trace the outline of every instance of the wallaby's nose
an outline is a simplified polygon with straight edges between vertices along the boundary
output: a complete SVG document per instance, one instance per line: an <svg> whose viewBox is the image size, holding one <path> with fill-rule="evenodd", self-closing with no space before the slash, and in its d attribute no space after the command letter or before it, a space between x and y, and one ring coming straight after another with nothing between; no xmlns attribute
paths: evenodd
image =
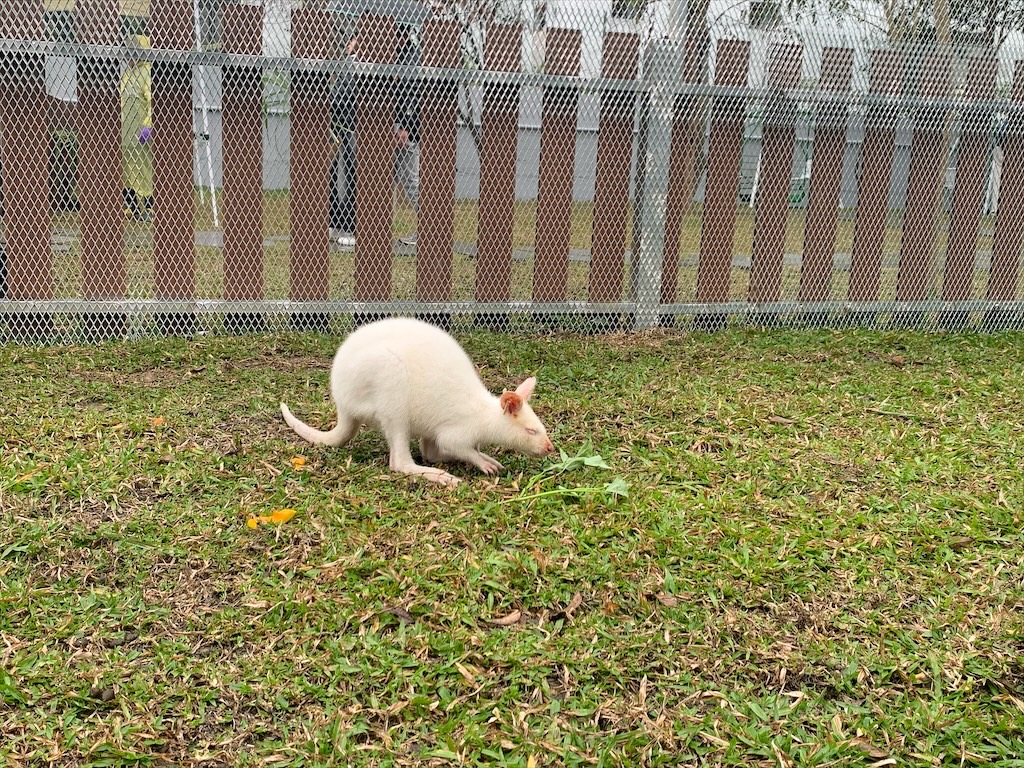
<svg viewBox="0 0 1024 768"><path fill-rule="evenodd" d="M549 438L545 443L544 450L545 454L553 452L554 448L552 443Z"/></svg>

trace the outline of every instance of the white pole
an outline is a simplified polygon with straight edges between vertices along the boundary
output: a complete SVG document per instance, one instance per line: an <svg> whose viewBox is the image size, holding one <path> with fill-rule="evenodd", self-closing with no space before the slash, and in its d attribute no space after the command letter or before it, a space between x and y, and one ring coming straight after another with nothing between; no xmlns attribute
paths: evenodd
<svg viewBox="0 0 1024 768"><path fill-rule="evenodd" d="M201 104L202 128L206 151L207 170L214 227L219 229L219 220L217 202L214 184L212 161L212 153L210 142L206 80L201 65L199 71L199 85ZM199 4L199 0L193 0L194 27L195 37L195 46L197 51L202 51L201 26L201 18ZM202 194L202 185L200 189Z"/></svg>
<svg viewBox="0 0 1024 768"><path fill-rule="evenodd" d="M667 24L667 32L666 37L675 41L684 41L686 35L688 20L688 4L687 0L670 0Z"/></svg>
<svg viewBox="0 0 1024 768"><path fill-rule="evenodd" d="M748 204L748 208L754 208L758 191L760 179L761 163L763 151L763 136L762 139L762 152L759 154L754 176L749 200Z"/></svg>

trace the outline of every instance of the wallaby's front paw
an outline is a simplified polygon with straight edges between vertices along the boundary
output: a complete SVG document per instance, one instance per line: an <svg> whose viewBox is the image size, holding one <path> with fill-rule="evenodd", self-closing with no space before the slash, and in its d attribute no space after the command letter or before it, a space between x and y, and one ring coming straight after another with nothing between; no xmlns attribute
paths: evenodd
<svg viewBox="0 0 1024 768"><path fill-rule="evenodd" d="M477 465L484 473L489 475L496 474L504 469L502 464L492 457L481 453L480 458Z"/></svg>

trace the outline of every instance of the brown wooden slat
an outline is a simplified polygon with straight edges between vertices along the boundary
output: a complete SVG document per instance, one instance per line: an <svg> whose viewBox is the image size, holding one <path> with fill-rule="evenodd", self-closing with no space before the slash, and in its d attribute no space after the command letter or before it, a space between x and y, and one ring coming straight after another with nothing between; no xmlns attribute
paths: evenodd
<svg viewBox="0 0 1024 768"><path fill-rule="evenodd" d="M984 108L965 111L958 155L942 293L944 300L964 300L972 297L975 260L989 160L989 127L991 123L991 110ZM996 58L990 55L980 55L969 58L964 94L968 99L984 102L993 98L998 65ZM967 320L967 312L944 313L940 323L948 327L959 327Z"/></svg>
<svg viewBox="0 0 1024 768"><path fill-rule="evenodd" d="M478 301L502 301L510 298L518 128L519 90L517 85L492 83L485 86L481 116L481 140L478 243L475 295ZM522 30L520 25L505 25L492 23L487 26L485 68L492 71L518 71L520 67Z"/></svg>
<svg viewBox="0 0 1024 768"><path fill-rule="evenodd" d="M387 300L391 295L393 189L395 92L393 78L375 77L361 82L358 90L356 148L357 179L356 184L356 210L357 232L355 255L355 298L361 301ZM361 59L381 63L395 63L398 50L397 26L393 18L366 14L359 21L359 55Z"/></svg>
<svg viewBox="0 0 1024 768"><path fill-rule="evenodd" d="M99 58L85 57L79 60L78 76L79 96L76 112L78 132L78 173L82 259L82 297L91 300L124 298L126 289L126 267L124 249L125 228L120 133L119 67L117 61ZM79 0L75 16L77 41L85 43L112 45L118 44L118 0ZM120 335L125 319L123 315L89 315L84 320L84 331L89 338Z"/></svg>
<svg viewBox="0 0 1024 768"><path fill-rule="evenodd" d="M1013 115L1009 120L1003 146L1003 160L994 233L991 270L987 294L987 298L998 301L1010 301L1017 298L1019 287L1019 265L1024 234L1024 218L1021 214L1024 209L1024 117ZM1015 65L1012 99L1015 104L1024 104L1024 60L1018 60ZM1005 311L993 310L986 314L985 326L993 329L1009 325L1012 319Z"/></svg>
<svg viewBox="0 0 1024 768"><path fill-rule="evenodd" d="M264 296L263 213L262 168L263 155L261 70L254 67L226 66L223 77L222 119L222 206L224 241L224 297L229 300L259 300ZM222 6L223 48L230 53L257 55L262 51L263 7L237 4L226 4ZM233 332L262 327L261 315L253 314L232 314L225 317L226 328Z"/></svg>
<svg viewBox="0 0 1024 768"><path fill-rule="evenodd" d="M195 216L193 169L193 115L192 70L191 65L168 62L155 62L152 67L153 114L154 194L153 226L155 294L157 298L176 299L193 299L196 293ZM151 0L151 46L162 49L187 50L192 46L192 6L190 0ZM193 314L160 314L156 320L164 333L192 334L195 324Z"/></svg>
<svg viewBox="0 0 1024 768"><path fill-rule="evenodd" d="M570 88L547 88L544 94L538 187L537 223L533 289L533 298L537 301L561 301L566 299L577 128L577 92ZM573 29L549 29L546 37L545 72L556 75L579 76L581 31Z"/></svg>
<svg viewBox="0 0 1024 768"><path fill-rule="evenodd" d="M119 0L76 0L74 13L75 33L76 42L97 45L117 45L123 43L120 33Z"/></svg>
<svg viewBox="0 0 1024 768"><path fill-rule="evenodd" d="M760 179L757 193L749 293L749 300L754 303L777 301L781 298L783 260L788 216L795 136L796 105L779 91L795 88L799 83L803 47L798 45L781 44L774 47L770 53L767 84L774 92L767 109L763 138Z"/></svg>
<svg viewBox="0 0 1024 768"><path fill-rule="evenodd" d="M737 207L737 192L742 149L745 106L741 97L718 97L715 102L710 132L710 146L712 150L708 163L698 274L697 301L701 303L725 302L729 297L734 235ZM746 84L750 44L746 41L726 39L718 41L715 71L715 84L725 86L742 86ZM699 324L716 324L720 321L704 318Z"/></svg>
<svg viewBox="0 0 1024 768"><path fill-rule="evenodd" d="M885 106L875 106L869 111L862 150L862 158L848 297L855 301L869 301L877 299L879 294L882 250L886 224L895 135L895 111ZM874 50L871 56L870 90L875 94L898 95L900 88L901 52L892 50Z"/></svg>
<svg viewBox="0 0 1024 768"><path fill-rule="evenodd" d="M684 216L692 207L696 168L696 160L699 144L703 140L706 109L701 98L684 96L677 98L674 110L670 154L670 164L665 219L664 246L660 300L663 305L677 301L680 246ZM685 43L684 82L697 83L707 52L707 40L703 30L693 28L688 35Z"/></svg>
<svg viewBox="0 0 1024 768"><path fill-rule="evenodd" d="M325 301L329 294L328 178L330 163L329 77L325 72L297 71L292 74L290 172L290 298L296 301ZM295 8L292 15L292 55L300 59L326 59L334 52L329 42L330 18L322 6ZM300 313L292 318L293 328L324 328L328 318L318 314Z"/></svg>
<svg viewBox="0 0 1024 768"><path fill-rule="evenodd" d="M896 293L898 301L920 301L926 298L933 260L940 188L944 181L945 163L943 133L945 110L928 107L918 108L914 121L911 154ZM907 72L904 76L905 91L909 82L916 86L916 94L926 98L941 98L947 95L949 87L950 59L948 53L936 51L915 51L908 58ZM915 322L915 313L897 322Z"/></svg>
<svg viewBox="0 0 1024 768"><path fill-rule="evenodd" d="M457 84L450 81L435 81L422 84L420 110L420 142L421 164L416 266L416 294L419 301L443 301L451 298L457 142ZM460 26L453 20L429 19L424 26L422 51L424 66L454 69L460 64Z"/></svg>
<svg viewBox="0 0 1024 768"><path fill-rule="evenodd" d="M800 301L824 301L830 296L838 217L838 205L846 143L847 108L845 104L822 107L815 126L813 145L813 162L811 175L799 296ZM819 88L823 92L837 93L850 91L853 62L853 50L849 48L825 48Z"/></svg>
<svg viewBox="0 0 1024 768"><path fill-rule="evenodd" d="M43 0L5 0L0 6L0 38L15 40L45 40L43 18Z"/></svg>
<svg viewBox="0 0 1024 768"><path fill-rule="evenodd" d="M615 302L621 300L625 266L626 236L629 207L629 190L636 100L633 93L608 90L602 93L597 148L592 242L588 294L590 302ZM602 58L602 76L608 78L632 78L636 76L639 52L639 37L634 33L608 32L604 38Z"/></svg>
<svg viewBox="0 0 1024 768"><path fill-rule="evenodd" d="M47 123L43 56L30 54L0 54L0 162L2 166L4 243L6 274L0 285L0 296L15 300L52 299L54 289L53 262L50 241L47 158L49 150L49 127ZM42 39L42 4L31 0L18 0L5 7L0 36L28 39ZM10 331L15 338L31 339L49 337L53 331L51 317L43 312L14 315L9 320Z"/></svg>

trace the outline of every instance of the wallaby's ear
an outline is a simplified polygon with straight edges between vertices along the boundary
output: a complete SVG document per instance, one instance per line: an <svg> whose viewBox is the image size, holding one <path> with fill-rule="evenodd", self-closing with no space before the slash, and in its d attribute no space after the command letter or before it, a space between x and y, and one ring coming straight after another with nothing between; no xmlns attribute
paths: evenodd
<svg viewBox="0 0 1024 768"><path fill-rule="evenodd" d="M523 400L528 400L534 391L537 381L535 377L530 377L520 384L515 391Z"/></svg>
<svg viewBox="0 0 1024 768"><path fill-rule="evenodd" d="M524 400L517 392L504 391L500 398L500 403L502 410L510 415L516 415L522 408Z"/></svg>

